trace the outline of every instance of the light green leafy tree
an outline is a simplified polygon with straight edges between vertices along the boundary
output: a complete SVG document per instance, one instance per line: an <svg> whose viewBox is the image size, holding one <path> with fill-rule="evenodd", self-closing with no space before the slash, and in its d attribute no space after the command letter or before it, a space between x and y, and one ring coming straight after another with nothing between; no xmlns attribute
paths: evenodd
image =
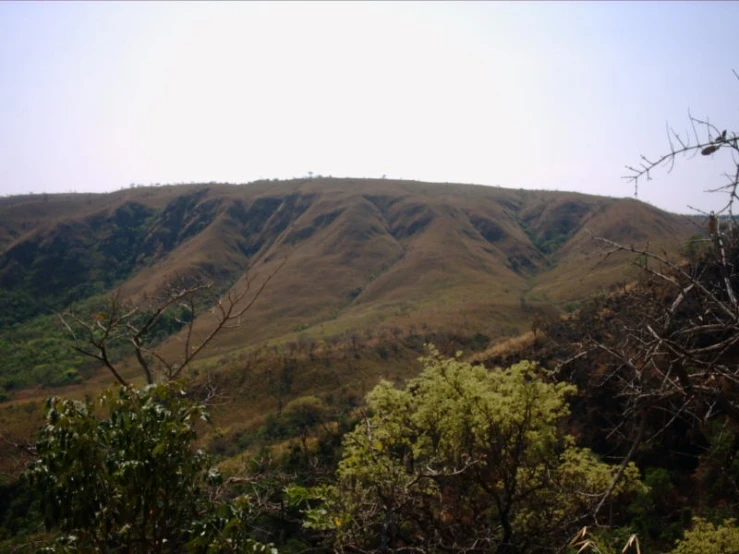
<svg viewBox="0 0 739 554"><path fill-rule="evenodd" d="M671 554L736 554L739 550L739 530L734 519L730 519L717 526L701 518L694 518L692 528L685 532L685 538L678 541L676 547Z"/></svg>
<svg viewBox="0 0 739 554"><path fill-rule="evenodd" d="M323 491L324 504L308 512L307 522L313 527L333 529L338 550L357 551L433 552L447 551L519 553L566 545L576 529L587 521L607 490L611 512L617 517L621 498L642 488L637 468L628 464L615 488L610 486L619 468L601 462L591 451L577 447L562 426L569 413L567 398L575 392L574 385L551 382L546 372L529 361L493 371L454 359L443 359L434 348L423 361L425 370L402 389L382 381L367 397L370 414L346 438L336 486Z"/></svg>

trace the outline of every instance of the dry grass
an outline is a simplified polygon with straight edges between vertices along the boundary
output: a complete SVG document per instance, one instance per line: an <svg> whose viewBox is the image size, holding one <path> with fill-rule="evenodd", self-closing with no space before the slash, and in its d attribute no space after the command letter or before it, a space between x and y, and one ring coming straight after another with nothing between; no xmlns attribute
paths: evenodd
<svg viewBox="0 0 739 554"><path fill-rule="evenodd" d="M474 363L484 362L489 359L503 359L516 356L520 352L529 350L535 344L536 338L534 332L529 331L521 335L500 341L484 351L476 354L470 357L470 361Z"/></svg>

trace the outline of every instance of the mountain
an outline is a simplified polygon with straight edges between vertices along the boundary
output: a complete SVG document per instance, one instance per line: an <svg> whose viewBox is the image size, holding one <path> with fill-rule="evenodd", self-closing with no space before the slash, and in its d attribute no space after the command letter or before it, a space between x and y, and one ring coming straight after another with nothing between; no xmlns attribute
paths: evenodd
<svg viewBox="0 0 739 554"><path fill-rule="evenodd" d="M480 351L529 329L535 315L573 310L582 299L637 278L641 274L630 265L636 255L624 252L611 254L593 236L678 253L689 236L702 231L697 220L664 212L632 199L618 199L563 192L514 190L492 187L401 181L321 178L308 180L264 181L243 185L211 184L132 188L108 194L63 194L0 198L0 422L5 440L23 444L37 433L49 393L81 399L114 383L111 374L71 348L72 340L53 313L73 307L76 313L100 316L101 299L114 290L138 306L150 303L169 285L186 277L207 275L219 295L238 294L250 282L252 293L272 277L239 326L223 331L192 367L195 386L218 391L224 401L212 407L220 433L211 437L211 448L228 457L264 443L265 437L282 437L269 418L293 401L315 396L336 409L354 408L381 376L397 382L417 373L425 341L434 343L445 353ZM174 326L157 335L165 360L181 353L183 343ZM111 354L125 377L141 384L141 373L124 348ZM24 460L9 450L0 456L0 473L18 474ZM196 336L212 327L212 314L206 309L195 322Z"/></svg>
<svg viewBox="0 0 739 554"><path fill-rule="evenodd" d="M564 192L513 190L493 187L401 181L320 178L308 180L262 181L244 185L212 184L135 188L108 194L73 194L13 197L0 200L0 314L0 325L9 325L119 287L134 300L153 296L175 278L207 273L224 290L243 287L247 278L256 283L276 272L242 326L223 334L218 346L223 351L271 339L286 339L301 333L321 338L362 329L393 326L476 331L493 336L515 332L527 324L532 306L559 307L629 278L622 255L603 258L603 247L592 239L599 235L621 243L676 248L698 229L693 222L631 199L616 199Z"/></svg>

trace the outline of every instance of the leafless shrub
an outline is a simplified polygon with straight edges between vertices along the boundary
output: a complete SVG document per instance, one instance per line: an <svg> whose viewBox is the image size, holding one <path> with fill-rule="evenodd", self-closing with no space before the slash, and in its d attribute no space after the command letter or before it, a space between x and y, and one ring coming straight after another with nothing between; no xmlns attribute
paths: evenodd
<svg viewBox="0 0 739 554"><path fill-rule="evenodd" d="M148 384L163 380L170 381L180 378L185 370L222 331L240 326L244 317L261 295L282 264L256 287L248 276L240 289L215 298L208 298L214 287L213 281L203 277L186 282L172 283L167 286L164 292L146 305L132 304L124 299L119 289L107 297L104 309L98 313L79 315L69 310L57 315L73 338L75 350L97 360L108 369L121 385L128 387L129 383L122 373L113 351L122 349L133 354ZM181 344L179 356L168 358L162 353L161 345L154 339L158 330L167 319L181 330L177 338ZM207 314L210 320L203 330L196 329L196 319Z"/></svg>
<svg viewBox="0 0 739 554"><path fill-rule="evenodd" d="M691 132L683 136L668 127L669 152L655 158L642 157L638 165L626 167L631 173L625 177L633 184L636 195L640 182L651 179L651 173L659 168L673 169L678 157L713 156L727 152L733 168L725 174L727 183L706 191L725 196L725 202L717 212L703 213L706 250L691 260L651 249L620 244L601 236L595 238L607 248L606 257L616 252L632 252L646 279L638 288L620 294L617 311L605 309L592 317L600 322L585 332L577 350L563 365L585 357L601 369L593 372L602 385L614 391L623 408L623 418L611 429L630 444L623 460L623 468L631 460L641 445L652 441L678 420L689 422L700 429L718 418L739 431L739 305L737 299L739 252L739 228L735 225L734 202L739 199L739 135L689 114ZM580 541L578 548L588 548L590 543ZM618 472L612 484L612 490L621 476Z"/></svg>

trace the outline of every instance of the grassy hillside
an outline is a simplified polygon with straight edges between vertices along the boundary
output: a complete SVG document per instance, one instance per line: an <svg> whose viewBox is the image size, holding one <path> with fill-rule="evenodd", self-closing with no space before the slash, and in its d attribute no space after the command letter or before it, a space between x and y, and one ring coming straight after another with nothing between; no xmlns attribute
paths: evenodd
<svg viewBox="0 0 739 554"><path fill-rule="evenodd" d="M608 256L593 236L676 251L699 229L695 223L635 201L556 192L512 190L488 187L379 180L314 179L234 185L215 184L137 188L101 195L51 195L0 199L0 480L18 475L28 460L28 448L42 421L44 399L51 394L80 399L114 383L111 374L71 349L71 340L53 312L71 308L78 314L105 314L105 295L119 288L124 299L140 306L151 305L169 284L189 276L205 275L213 280L216 294L240 293L251 282L252 294L269 275L273 277L238 327L224 331L192 367L193 387L218 393L212 412L217 426L202 436L202 444L232 465L269 444L288 447L292 436L285 426L284 408L307 398L318 398L330 412L347 418L381 377L400 383L418 372L425 341L435 343L444 354L479 351L528 329L535 314L563 312L593 293L632 279L628 255ZM143 384L140 371L121 343L110 352L126 379ZM161 355L171 359L182 351L182 336L162 334ZM195 322L196 340L212 326L213 315L206 309Z"/></svg>
<svg viewBox="0 0 739 554"><path fill-rule="evenodd" d="M220 184L135 188L108 194L40 195L0 199L0 327L8 344L8 330L20 324L38 327L35 319L78 302L86 303L118 287L134 302L145 303L176 279L207 274L222 292L243 290L247 281L257 284L277 272L240 327L223 333L211 351L212 355L236 352L268 340L284 343L307 337L318 340L373 329L415 329L480 333L493 337L517 333L527 326L534 307L560 310L575 300L627 279L624 255L607 258L592 237L601 235L616 241L676 249L696 230L694 223L639 202L560 192L512 190L492 187L380 180L318 179L277 182L263 181L240 186ZM207 314L197 325L202 330L210 324Z"/></svg>

